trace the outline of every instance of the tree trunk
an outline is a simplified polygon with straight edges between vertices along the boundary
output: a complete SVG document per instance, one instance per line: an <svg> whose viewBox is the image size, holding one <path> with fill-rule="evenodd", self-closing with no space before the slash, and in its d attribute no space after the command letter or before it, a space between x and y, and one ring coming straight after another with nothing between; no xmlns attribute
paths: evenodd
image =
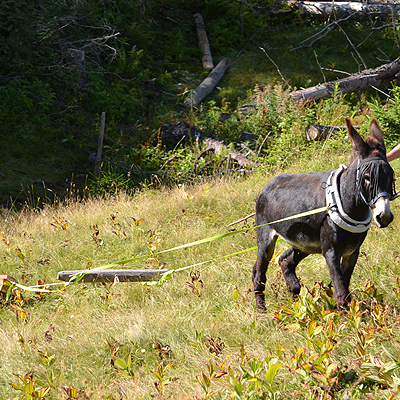
<svg viewBox="0 0 400 400"><path fill-rule="evenodd" d="M197 33L198 38L199 46L203 53L202 60L203 68L207 70L207 71L211 71L214 67L214 65L211 53L209 42L207 36L203 19L200 13L194 15Z"/></svg>
<svg viewBox="0 0 400 400"><path fill-rule="evenodd" d="M331 97L336 85L338 86L338 90L343 94L362 90L368 87L380 86L383 81L394 80L398 78L397 74L400 72L400 57L390 63L386 64L374 69L368 69L363 71L335 81L327 82L323 84L319 84L315 86L301 90L291 92L289 95L291 99L297 102L302 102L313 101L326 98Z"/></svg>
<svg viewBox="0 0 400 400"><path fill-rule="evenodd" d="M312 2L308 1L295 1L291 2L296 8L305 13L313 15L320 18L327 18L333 14L340 15L355 13L367 15L371 15L384 17L388 15L392 15L396 17L400 16L400 4L377 3L369 4L366 2L339 1L341 2L333 1Z"/></svg>
<svg viewBox="0 0 400 400"><path fill-rule="evenodd" d="M224 75L230 65L230 60L227 58L223 58L218 64L210 73L206 79L193 91L189 97L185 99L185 105L189 107L197 106L208 94L210 94L219 81Z"/></svg>

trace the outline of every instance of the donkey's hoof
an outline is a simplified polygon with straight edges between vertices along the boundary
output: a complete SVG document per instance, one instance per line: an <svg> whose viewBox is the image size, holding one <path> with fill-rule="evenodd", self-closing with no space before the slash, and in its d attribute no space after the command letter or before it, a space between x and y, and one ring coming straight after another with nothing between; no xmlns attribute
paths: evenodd
<svg viewBox="0 0 400 400"><path fill-rule="evenodd" d="M256 298L256 307L257 313L261 314L265 313L266 309L265 304L265 300L263 299Z"/></svg>
<svg viewBox="0 0 400 400"><path fill-rule="evenodd" d="M349 305L351 301L351 296L352 295L348 294L345 296L341 296L336 298L337 308L339 311L345 314L347 313L349 309Z"/></svg>
<svg viewBox="0 0 400 400"><path fill-rule="evenodd" d="M292 275L288 275L284 276L288 290L295 296L296 296L300 293L301 287L300 283L295 275L291 274Z"/></svg>
<svg viewBox="0 0 400 400"><path fill-rule="evenodd" d="M297 285L296 283L291 291L292 292L294 296L298 296L300 293L301 287L299 283L297 283Z"/></svg>

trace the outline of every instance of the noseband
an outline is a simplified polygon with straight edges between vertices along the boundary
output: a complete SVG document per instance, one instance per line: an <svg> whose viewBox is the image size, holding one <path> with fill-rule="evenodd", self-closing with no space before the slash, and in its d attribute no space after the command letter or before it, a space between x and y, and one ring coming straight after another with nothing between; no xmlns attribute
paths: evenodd
<svg viewBox="0 0 400 400"><path fill-rule="evenodd" d="M376 161L381 161L385 163L389 169L393 178L394 171L386 160L382 160L382 158L376 157L372 157L362 160L358 159L357 165L356 186L359 192L361 198L366 205L370 208L373 206L380 197L388 197L390 201L399 196L399 193L394 194L394 187L392 193L385 192L381 192L376 195L372 199L369 203L362 192L361 187L361 181L360 177L367 169L369 165L371 169L377 166ZM374 183L371 178L372 193L378 189L378 183L375 179ZM369 174L372 179L373 174Z"/></svg>

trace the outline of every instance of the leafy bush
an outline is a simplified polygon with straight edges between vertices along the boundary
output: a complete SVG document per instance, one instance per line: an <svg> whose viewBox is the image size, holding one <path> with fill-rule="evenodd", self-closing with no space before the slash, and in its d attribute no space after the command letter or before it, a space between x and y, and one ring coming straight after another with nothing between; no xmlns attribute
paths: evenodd
<svg viewBox="0 0 400 400"><path fill-rule="evenodd" d="M394 86L390 89L391 97L383 107L380 99L376 98L371 102L368 103L371 110L371 114L377 118L383 131L385 134L385 140L387 147L393 146L399 143L400 139L400 87Z"/></svg>

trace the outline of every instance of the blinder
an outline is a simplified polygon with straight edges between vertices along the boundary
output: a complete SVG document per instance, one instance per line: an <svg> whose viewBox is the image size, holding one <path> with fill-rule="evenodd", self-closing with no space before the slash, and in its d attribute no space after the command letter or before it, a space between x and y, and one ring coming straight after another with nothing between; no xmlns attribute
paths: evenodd
<svg viewBox="0 0 400 400"><path fill-rule="evenodd" d="M394 182L393 175L394 177L394 172L392 168L387 161L379 157L372 157L362 160L358 159L357 166L356 186L358 189L361 197L365 204L372 208L372 207L380 197L388 197L390 201L391 201L400 196L400 192L395 192ZM377 161L381 161L386 164L392 177L392 193L385 192L381 192L377 194L368 202L363 193L362 192L360 175L361 177L367 170L369 168L371 169L374 164L377 168ZM379 182L375 178L374 182L371 182L371 190L370 188L371 198L378 189ZM370 174L375 177L376 174Z"/></svg>

